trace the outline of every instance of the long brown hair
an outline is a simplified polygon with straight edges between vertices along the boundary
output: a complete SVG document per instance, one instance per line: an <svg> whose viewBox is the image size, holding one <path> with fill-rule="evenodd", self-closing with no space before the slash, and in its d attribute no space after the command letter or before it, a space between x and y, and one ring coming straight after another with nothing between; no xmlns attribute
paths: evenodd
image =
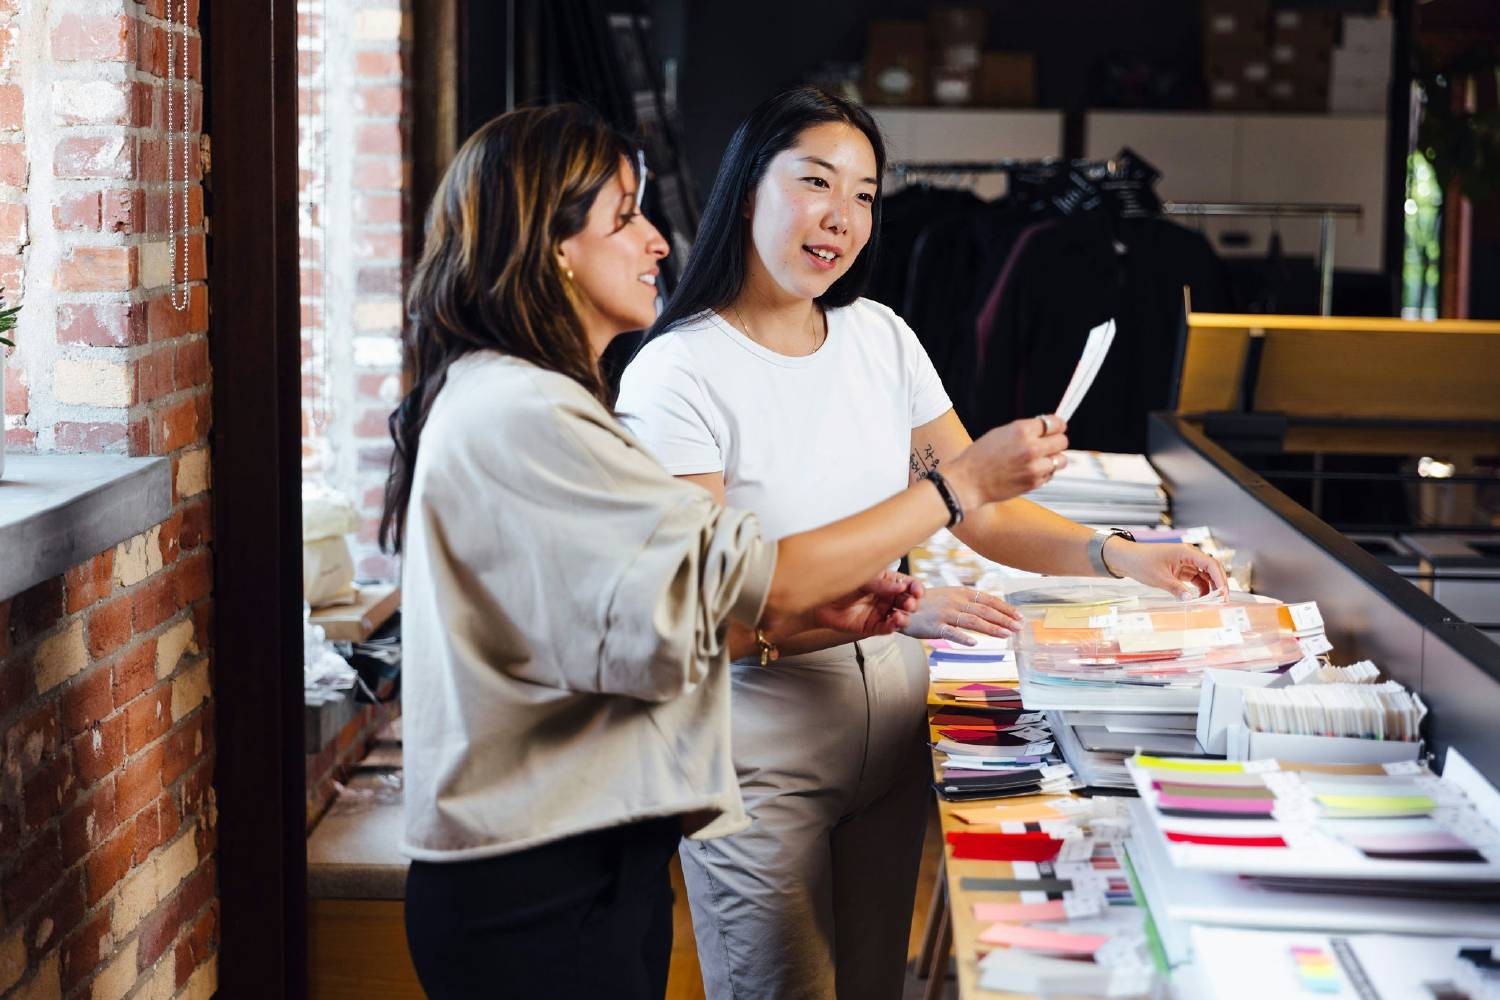
<svg viewBox="0 0 1500 1000"><path fill-rule="evenodd" d="M406 359L413 376L411 388L388 421L395 444L379 535L385 548L400 551L422 429L452 362L474 350L497 350L575 379L608 406L608 390L579 317L570 283L555 257L558 244L582 230L594 199L630 156L630 145L594 112L576 103L516 110L491 120L472 135L455 156L436 191L427 218L424 249L411 281L407 299Z"/></svg>

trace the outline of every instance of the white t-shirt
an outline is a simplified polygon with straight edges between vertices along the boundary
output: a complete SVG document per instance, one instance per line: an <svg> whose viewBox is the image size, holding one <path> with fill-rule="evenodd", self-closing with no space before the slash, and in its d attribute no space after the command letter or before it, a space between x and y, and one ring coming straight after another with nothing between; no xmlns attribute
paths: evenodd
<svg viewBox="0 0 1500 1000"><path fill-rule="evenodd" d="M910 327L885 305L863 299L827 313L828 337L815 353L802 357L783 356L754 342L713 312L704 313L646 344L624 372L617 410L627 426L671 474L681 475L723 472L728 505L756 513L768 541L816 528L870 507L907 487L912 430L939 417L952 406L932 363Z"/></svg>

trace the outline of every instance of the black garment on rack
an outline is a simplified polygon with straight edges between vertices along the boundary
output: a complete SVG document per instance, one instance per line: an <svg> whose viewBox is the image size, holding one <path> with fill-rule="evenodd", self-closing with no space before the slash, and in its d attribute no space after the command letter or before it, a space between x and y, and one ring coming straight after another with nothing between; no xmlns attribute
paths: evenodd
<svg viewBox="0 0 1500 1000"><path fill-rule="evenodd" d="M1069 440L1077 448L1138 453L1146 449L1146 414L1167 407L1183 305L1182 287L1190 287L1195 310L1224 311L1232 307L1228 277L1210 245L1197 233L1159 218L1117 219L1103 213L1088 213L1034 229L999 292L999 308L983 314L988 323L976 331L972 383L967 389L966 426L975 435L1014 419L1052 411L1060 400L1093 326L1114 317L1117 337L1089 393L1070 422Z"/></svg>
<svg viewBox="0 0 1500 1000"><path fill-rule="evenodd" d="M936 219L973 212L986 203L966 189L950 188L920 184L911 184L882 200L881 211L880 251L874 263L867 296L899 312L903 310L907 290L909 265L917 242L923 231Z"/></svg>

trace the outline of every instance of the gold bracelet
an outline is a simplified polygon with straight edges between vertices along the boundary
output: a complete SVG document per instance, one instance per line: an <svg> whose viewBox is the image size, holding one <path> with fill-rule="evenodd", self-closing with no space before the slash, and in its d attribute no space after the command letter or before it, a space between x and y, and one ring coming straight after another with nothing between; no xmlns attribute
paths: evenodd
<svg viewBox="0 0 1500 1000"><path fill-rule="evenodd" d="M767 667L770 662L779 658L780 653L776 644L769 639L763 629L756 628L755 637L759 653L760 667Z"/></svg>

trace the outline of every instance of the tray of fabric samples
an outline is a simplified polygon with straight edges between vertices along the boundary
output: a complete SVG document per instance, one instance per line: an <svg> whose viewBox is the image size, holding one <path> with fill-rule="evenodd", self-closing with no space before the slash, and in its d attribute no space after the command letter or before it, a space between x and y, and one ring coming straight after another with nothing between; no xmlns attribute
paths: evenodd
<svg viewBox="0 0 1500 1000"><path fill-rule="evenodd" d="M1237 762L1138 755L1126 763L1154 827L1175 867L1267 879L1268 883L1306 887L1335 886L1344 891L1397 894L1418 892L1500 900L1500 795L1457 751L1449 751L1441 778L1417 762L1374 764L1303 764L1271 760Z"/></svg>

